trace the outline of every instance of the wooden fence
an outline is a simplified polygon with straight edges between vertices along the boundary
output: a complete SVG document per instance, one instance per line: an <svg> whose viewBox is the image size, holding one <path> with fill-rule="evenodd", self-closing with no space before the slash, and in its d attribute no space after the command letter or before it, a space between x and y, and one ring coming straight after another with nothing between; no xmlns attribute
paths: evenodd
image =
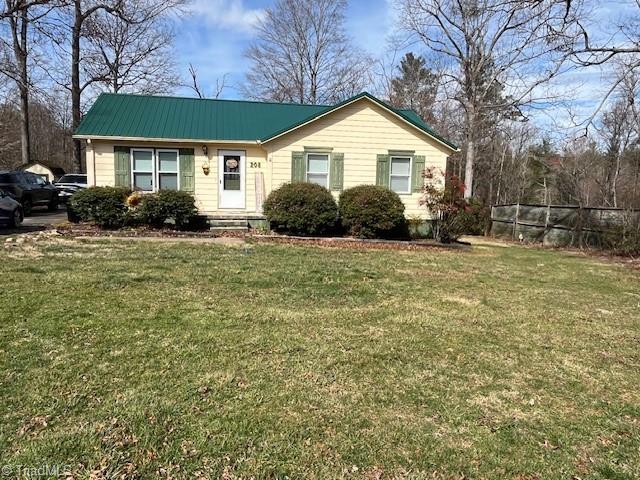
<svg viewBox="0 0 640 480"><path fill-rule="evenodd" d="M591 246L600 247L606 244L608 236L615 235L625 222L640 221L640 210L628 210L612 208L600 208L563 205L508 204L506 205L496 205L492 207L491 216L492 223L491 232L493 236L542 244L550 246Z"/></svg>

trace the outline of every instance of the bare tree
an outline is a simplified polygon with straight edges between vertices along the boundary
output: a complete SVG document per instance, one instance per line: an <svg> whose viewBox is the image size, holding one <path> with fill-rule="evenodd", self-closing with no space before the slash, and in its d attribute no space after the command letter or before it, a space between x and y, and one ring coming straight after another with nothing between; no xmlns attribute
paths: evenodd
<svg viewBox="0 0 640 480"><path fill-rule="evenodd" d="M587 19L583 18L576 12L579 35L577 41L573 46L574 61L580 66L585 67L600 66L606 64L615 63L613 80L593 111L587 118L578 124L585 126L585 135L599 114L607 105L611 96L615 94L626 81L630 77L637 75L640 70L640 0L632 0L630 7L630 12L622 22L599 22L599 29L603 29L606 33L595 40L586 25ZM576 7L570 0L566 0L567 13Z"/></svg>
<svg viewBox="0 0 640 480"><path fill-rule="evenodd" d="M90 85L97 81L105 80L105 77L81 79L81 42L86 32L85 23L94 15L101 11L116 15L121 14L123 6L123 0L110 0L105 2L98 0L71 0L71 21L67 24L70 28L70 42L71 66L69 88L71 94L72 112L72 129L76 129L79 125L82 117L81 98L83 91ZM74 138L73 159L74 170L79 173L82 169L82 145L80 140Z"/></svg>
<svg viewBox="0 0 640 480"><path fill-rule="evenodd" d="M203 93L199 85L197 77L197 71L195 67L190 63L189 66L188 71L192 81L189 87L194 90L198 98L203 99L201 98L205 98Z"/></svg>
<svg viewBox="0 0 640 480"><path fill-rule="evenodd" d="M574 54L578 62L584 66L601 65L616 57L636 56L636 61L631 62L635 69L639 66L637 56L640 52L640 0L633 0L636 9L622 23L614 22L607 27L615 29L603 37L607 40L594 42L584 20L578 20L579 32L579 42L574 45ZM576 8L570 0L565 0L567 13Z"/></svg>
<svg viewBox="0 0 640 480"><path fill-rule="evenodd" d="M144 38L144 24L156 22L165 15L181 7L187 0L168 0L161 2L153 0L63 0L64 7L59 10L59 14L47 25L46 32L57 46L59 65L70 59L70 70L50 74L58 84L69 90L71 98L72 128L76 129L82 119L82 97L89 87L102 84L113 90L132 89L136 80L142 85L150 83L150 77L161 70L157 57L158 52L166 48L166 32L162 37L163 44L157 48L148 42L158 41L158 37ZM74 139L73 158L75 171L81 171L82 143Z"/></svg>
<svg viewBox="0 0 640 480"><path fill-rule="evenodd" d="M84 78L97 79L96 83L115 93L131 91L148 94L171 92L179 83L172 47L175 34L172 24L167 14L181 6L183 1L171 0L163 3L163 8L158 8L154 5L142 5L138 2L123 2L119 16L112 15L103 10L98 11L86 20L85 35L87 40L83 57Z"/></svg>
<svg viewBox="0 0 640 480"><path fill-rule="evenodd" d="M194 91L198 98L202 99L207 97L200 86L197 75L197 71L195 67L190 63L188 69L189 76L191 77L191 83L186 85L186 86ZM227 75L226 73L220 78L216 78L216 85L213 94L212 98L217 99L222 95L222 93L227 86L226 83Z"/></svg>
<svg viewBox="0 0 640 480"><path fill-rule="evenodd" d="M523 107L548 96L540 88L557 74L569 56L566 44L572 45L576 34L573 13L568 14L564 1L552 0L543 2L536 0L401 0L403 24L410 34L418 39L449 68L448 81L452 86L452 96L463 108L465 119L465 197L472 197L474 185L474 163L476 159L477 143L482 123L491 117L523 115Z"/></svg>
<svg viewBox="0 0 640 480"><path fill-rule="evenodd" d="M369 71L371 63L365 54L352 45L345 32L344 21L347 0L277 0L274 7L267 9L265 17L257 24L257 41L252 44L246 54L252 65L246 78L244 93L251 98L314 104L337 102L361 91L369 81Z"/></svg>
<svg viewBox="0 0 640 480"><path fill-rule="evenodd" d="M0 43L3 58L0 59L0 72L14 81L18 91L20 101L21 161L23 165L31 162L31 141L29 115L30 75L29 57L30 51L30 39L33 33L32 24L47 13L47 11L40 11L36 8L50 2L46 0L6 0L0 18L8 24L9 31L8 40L0 35Z"/></svg>

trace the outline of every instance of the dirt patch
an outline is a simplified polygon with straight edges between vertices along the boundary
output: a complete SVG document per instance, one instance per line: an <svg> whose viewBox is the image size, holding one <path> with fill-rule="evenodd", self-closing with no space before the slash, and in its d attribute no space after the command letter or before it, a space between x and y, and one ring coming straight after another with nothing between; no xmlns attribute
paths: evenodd
<svg viewBox="0 0 640 480"><path fill-rule="evenodd" d="M480 301L463 297L446 296L442 298L446 302L454 303L467 306L476 306L480 304Z"/></svg>
<svg viewBox="0 0 640 480"><path fill-rule="evenodd" d="M440 251L468 251L471 247L461 244L442 244L427 240L409 241L381 240L348 238L334 237L329 238L313 237L298 237L274 235L253 235L247 238L254 243L274 243L291 245L310 246L316 246L330 248L364 249L387 250L427 250L425 249Z"/></svg>
<svg viewBox="0 0 640 480"><path fill-rule="evenodd" d="M243 238L235 237L203 237L199 238L189 237L157 237L135 236L77 236L76 239L80 241L104 240L113 241L122 241L129 242L133 241L158 242L190 243L193 244L215 244L232 246L245 245L246 243Z"/></svg>

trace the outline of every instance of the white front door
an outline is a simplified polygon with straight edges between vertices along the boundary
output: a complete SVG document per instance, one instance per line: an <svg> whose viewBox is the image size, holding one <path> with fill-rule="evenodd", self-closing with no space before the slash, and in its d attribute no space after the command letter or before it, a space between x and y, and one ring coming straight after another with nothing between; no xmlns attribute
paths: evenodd
<svg viewBox="0 0 640 480"><path fill-rule="evenodd" d="M230 209L245 209L245 152L241 151L219 150L219 163L218 167L219 177L219 208Z"/></svg>

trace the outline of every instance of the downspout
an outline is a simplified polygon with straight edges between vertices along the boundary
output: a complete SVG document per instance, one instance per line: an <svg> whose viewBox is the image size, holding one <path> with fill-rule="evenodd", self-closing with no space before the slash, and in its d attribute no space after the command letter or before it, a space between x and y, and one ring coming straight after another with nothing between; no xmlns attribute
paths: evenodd
<svg viewBox="0 0 640 480"><path fill-rule="evenodd" d="M87 145L90 146L91 150L92 158L92 171L93 173L92 186L96 186L96 167L95 150L91 141L91 139L87 139Z"/></svg>

